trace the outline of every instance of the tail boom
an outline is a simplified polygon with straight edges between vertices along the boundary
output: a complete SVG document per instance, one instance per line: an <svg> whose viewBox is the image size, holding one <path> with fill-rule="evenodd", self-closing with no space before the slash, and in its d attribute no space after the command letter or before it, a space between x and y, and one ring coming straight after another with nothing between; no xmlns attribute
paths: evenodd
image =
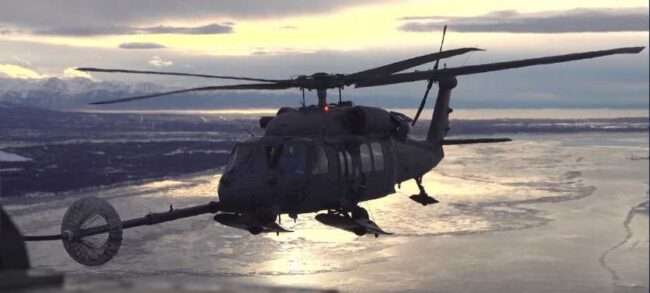
<svg viewBox="0 0 650 293"><path fill-rule="evenodd" d="M449 128L449 114L451 111L449 107L450 102L451 92L457 85L457 80L455 76L450 76L438 81L439 90L431 122L426 138L426 142L438 144L441 143L443 139L446 135Z"/></svg>

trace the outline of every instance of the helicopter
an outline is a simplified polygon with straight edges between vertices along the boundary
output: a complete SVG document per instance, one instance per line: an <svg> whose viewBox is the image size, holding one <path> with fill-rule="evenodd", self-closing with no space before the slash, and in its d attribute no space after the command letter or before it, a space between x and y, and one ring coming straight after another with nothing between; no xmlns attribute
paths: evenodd
<svg viewBox="0 0 650 293"><path fill-rule="evenodd" d="M420 191L409 198L424 206L439 203L436 198L428 194L422 183L422 177L444 159L444 146L508 142L510 138L492 138L451 139L446 137L450 127L449 117L453 110L450 106L451 92L458 84L457 76L594 58L617 54L639 54L645 47L628 47L450 68L439 68L440 60L482 50L474 47L443 50L445 26L440 47L436 52L349 74L335 74L320 72L289 79L278 79L157 71L81 67L76 70L88 72L164 75L255 82L191 88L95 102L90 104L97 105L121 103L189 92L224 90L284 90L296 88L302 92L302 104L298 107L281 107L274 116L262 116L258 122L265 135L236 143L219 181L218 200L195 206L175 209L122 221L117 212L108 202L97 197L82 198L74 202L64 214L60 234L50 235L22 236L25 241L61 240L67 253L76 261L86 266L97 266L106 263L116 255L122 242L123 230L144 225L151 225L204 214L214 214L213 219L220 224L248 231L252 234L292 232L281 226L281 215L285 214L295 220L300 214L317 213L315 219L323 224L360 235L390 235L369 218L369 214L359 203L383 197L395 193L395 186L413 179ZM347 87L361 88L411 82L426 81L426 89L414 117L380 108L358 105L341 99L341 91ZM418 121L434 83L439 87L433 112L425 138L421 140L410 136L411 127ZM305 105L305 90L317 92L317 104ZM434 62L433 69L405 72L407 69ZM338 102L328 102L328 90L338 90Z"/></svg>

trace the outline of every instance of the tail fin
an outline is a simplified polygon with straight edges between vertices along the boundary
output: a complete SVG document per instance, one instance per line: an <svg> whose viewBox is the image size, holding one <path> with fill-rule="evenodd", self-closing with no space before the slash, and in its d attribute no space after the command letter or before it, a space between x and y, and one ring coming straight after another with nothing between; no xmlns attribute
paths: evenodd
<svg viewBox="0 0 650 293"><path fill-rule="evenodd" d="M426 141L432 143L441 143L448 131L449 127L449 121L448 116L451 111L449 106L451 93L452 89L457 85L457 80L453 75L439 80L438 83L439 88L431 123L427 134Z"/></svg>

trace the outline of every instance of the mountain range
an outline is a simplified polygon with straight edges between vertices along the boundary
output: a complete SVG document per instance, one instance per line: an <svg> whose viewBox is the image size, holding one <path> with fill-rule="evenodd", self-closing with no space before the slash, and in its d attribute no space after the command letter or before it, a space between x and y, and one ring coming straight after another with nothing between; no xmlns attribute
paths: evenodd
<svg viewBox="0 0 650 293"><path fill-rule="evenodd" d="M301 103L301 95L298 89L275 91L214 91L185 93L126 103L96 106L88 106L90 102L148 94L179 89L161 83L145 82L111 81L94 80L82 77L68 78L53 77L40 79L16 79L0 77L0 101L18 105L58 110L100 109L105 110L141 110L174 109L174 110L268 108L278 108L286 106L298 107ZM453 101L453 107L464 108L594 108L647 108L647 100L642 99L608 98L591 98L583 97L574 99L537 97L537 96L494 99L478 96L474 93L458 90ZM355 104L391 108L415 108L419 103L420 95L402 95L396 96L378 95L368 92L349 90L343 92L343 100L352 100ZM307 105L315 103L315 92L306 92ZM334 102L338 98L335 91L330 91L330 101ZM434 98L430 98L428 107L432 107ZM435 91L429 95L435 97Z"/></svg>

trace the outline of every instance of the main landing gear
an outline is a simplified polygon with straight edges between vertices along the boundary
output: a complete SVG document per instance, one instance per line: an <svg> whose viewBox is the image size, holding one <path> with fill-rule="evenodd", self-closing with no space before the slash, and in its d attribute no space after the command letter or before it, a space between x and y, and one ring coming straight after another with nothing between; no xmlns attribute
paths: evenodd
<svg viewBox="0 0 650 293"><path fill-rule="evenodd" d="M413 179L415 180L419 190L419 194L412 195L411 194L410 199L423 205L424 206L431 204L435 204L439 202L438 200L428 195L426 191L422 185L422 176L420 176Z"/></svg>
<svg viewBox="0 0 650 293"><path fill-rule="evenodd" d="M382 230L379 226L371 220L369 218L368 212L363 208L359 206L353 206L349 212L345 210L331 210L326 213L316 215L316 219L323 224L350 232L360 236L373 233L376 238L380 235L388 235L392 234Z"/></svg>

